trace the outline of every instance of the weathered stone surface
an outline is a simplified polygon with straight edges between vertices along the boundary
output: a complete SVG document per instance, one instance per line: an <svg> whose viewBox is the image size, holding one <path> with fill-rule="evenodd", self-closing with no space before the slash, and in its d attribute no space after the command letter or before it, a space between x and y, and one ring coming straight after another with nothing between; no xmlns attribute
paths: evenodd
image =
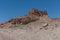
<svg viewBox="0 0 60 40"><path fill-rule="evenodd" d="M15 18L12 18L12 19L2 23L0 23L0 28L1 26L0 31L0 40L60 40L60 18L53 18L55 19L48 17L48 15L46 11L40 11L33 8L34 9L31 9L29 13L27 15ZM34 22L33 23L33 21L34 21Z"/></svg>
<svg viewBox="0 0 60 40"><path fill-rule="evenodd" d="M36 9L32 8L29 12L29 13L24 16L19 17L15 18L11 18L13 19L6 21L8 22L0 23L1 28L2 27L3 27L7 26L8 28L7 24L11 24L12 27L12 25L23 24L27 24L34 21L38 20L40 16L48 15L47 14L47 12L45 11L40 11Z"/></svg>

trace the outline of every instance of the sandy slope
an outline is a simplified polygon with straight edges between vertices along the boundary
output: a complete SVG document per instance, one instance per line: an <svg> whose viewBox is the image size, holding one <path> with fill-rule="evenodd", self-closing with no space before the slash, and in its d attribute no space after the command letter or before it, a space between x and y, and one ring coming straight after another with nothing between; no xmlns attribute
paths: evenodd
<svg viewBox="0 0 60 40"><path fill-rule="evenodd" d="M0 40L60 40L60 19L57 18L57 19L52 19L48 17L47 13L43 11L39 11L34 9L29 13L29 15L27 15L27 17L26 16L23 16L23 17L16 20L16 19L13 19L7 22L0 24L0 27L2 27L3 26L3 28L0 28ZM38 16L39 20L37 20L33 22L33 20L35 20L36 18L35 17ZM20 25L15 26L11 24L20 24ZM24 25L24 23L26 23L28 18L28 24L26 24ZM20 24L20 22L23 24ZM35 16L32 15L34 14ZM32 14L31 16L30 14ZM7 29L6 27L8 27ZM30 20L30 19L32 19ZM40 15L40 16L39 16ZM22 19L22 20L21 20ZM5 28L4 27L5 27ZM10 28L9 28L10 27ZM11 27L12 27L12 28ZM15 28L16 27L16 28Z"/></svg>
<svg viewBox="0 0 60 40"><path fill-rule="evenodd" d="M60 27L59 22L55 22L55 23L50 20L50 21L49 23L45 17L46 21L42 20L42 17L41 19L40 17L41 20L39 20L35 22L30 23L22 27L25 27L22 29L18 28L14 29L15 28L11 29L3 29L5 28L1 29L0 27L0 40L60 40L60 29L59 25ZM42 27L45 25L46 27ZM48 24L49 25L46 24L47 22ZM55 25L56 24L58 25ZM46 26L46 25L47 25L48 26Z"/></svg>
<svg viewBox="0 0 60 40"><path fill-rule="evenodd" d="M20 30L20 29L17 29L15 30L15 29L12 30L12 29L10 30L9 29L0 29L0 40L60 40L60 31L59 30L60 30L60 28L53 28L53 27L49 27L48 29L45 29L45 28L41 29L38 28L36 29L34 28L34 30L29 30L27 29L27 30L22 30L22 29ZM8 30L8 31L7 31ZM28 31L27 30L28 30Z"/></svg>

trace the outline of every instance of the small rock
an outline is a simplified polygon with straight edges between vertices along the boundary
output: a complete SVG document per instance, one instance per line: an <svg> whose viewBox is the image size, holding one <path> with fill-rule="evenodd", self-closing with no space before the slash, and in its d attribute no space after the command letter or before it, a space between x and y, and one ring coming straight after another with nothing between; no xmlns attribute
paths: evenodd
<svg viewBox="0 0 60 40"><path fill-rule="evenodd" d="M45 23L43 26L44 28L48 26L48 23Z"/></svg>

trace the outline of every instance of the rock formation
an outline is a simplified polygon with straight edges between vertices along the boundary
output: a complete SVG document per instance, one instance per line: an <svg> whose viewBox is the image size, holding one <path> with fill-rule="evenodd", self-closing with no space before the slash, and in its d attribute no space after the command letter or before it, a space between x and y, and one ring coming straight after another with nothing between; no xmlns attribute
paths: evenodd
<svg viewBox="0 0 60 40"><path fill-rule="evenodd" d="M40 11L34 8L32 8L27 15L15 18L13 18L3 23L0 23L0 27L9 27L7 26L9 23L10 26L20 24L24 24L22 25L27 24L31 22L35 21L39 19L39 17L46 15L48 15L46 11Z"/></svg>
<svg viewBox="0 0 60 40"><path fill-rule="evenodd" d="M0 24L0 28L1 26L0 31L0 40L60 40L60 18L50 18L47 13L47 11L40 11L36 9L32 8L29 12L29 13L23 16L15 18L13 18L5 22L1 23Z"/></svg>

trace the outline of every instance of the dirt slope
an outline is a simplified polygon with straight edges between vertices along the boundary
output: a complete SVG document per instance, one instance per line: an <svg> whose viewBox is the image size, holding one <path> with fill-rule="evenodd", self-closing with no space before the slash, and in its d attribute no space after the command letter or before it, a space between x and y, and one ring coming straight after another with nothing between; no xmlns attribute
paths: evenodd
<svg viewBox="0 0 60 40"><path fill-rule="evenodd" d="M3 23L0 23L0 28L1 26L0 31L0 40L60 40L60 18L54 18L56 19L49 18L47 12L45 11L40 11L35 9L31 9L29 13L29 14L26 15L22 17L18 17L18 19L16 18L10 20ZM26 20L27 18L28 20ZM29 19L30 19L31 20L29 20ZM37 19L37 20L36 21L36 19ZM26 22L27 22L27 23L26 24Z"/></svg>

